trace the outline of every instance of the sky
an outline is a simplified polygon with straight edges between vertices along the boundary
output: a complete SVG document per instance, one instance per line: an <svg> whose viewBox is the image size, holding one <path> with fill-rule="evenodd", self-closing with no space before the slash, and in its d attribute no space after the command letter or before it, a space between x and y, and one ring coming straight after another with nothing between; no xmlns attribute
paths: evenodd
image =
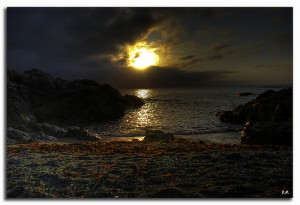
<svg viewBox="0 0 300 205"><path fill-rule="evenodd" d="M100 83L107 83L119 88L184 87L248 85L293 84L293 9L289 7L283 8L251 8L247 7L243 8L213 8L194 7L192 8L8 8L6 12L7 18L7 68L21 71L37 68L53 76L71 80L78 79L93 79ZM134 49L139 45L156 56L156 62L143 69L135 69L130 62L141 57L142 53Z"/></svg>

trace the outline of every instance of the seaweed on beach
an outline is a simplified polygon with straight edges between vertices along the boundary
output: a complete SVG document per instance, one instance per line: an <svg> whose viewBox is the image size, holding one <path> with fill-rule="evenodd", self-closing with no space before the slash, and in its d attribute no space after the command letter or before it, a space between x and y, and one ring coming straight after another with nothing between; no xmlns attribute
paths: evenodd
<svg viewBox="0 0 300 205"><path fill-rule="evenodd" d="M218 198L249 197L253 198L262 197L266 198L271 197L288 198L292 197L292 151L291 147L264 145L253 146L247 145L227 145L191 142L165 142L150 143L142 142L95 142L70 144L56 143L36 143L8 146L7 153L7 198L137 198ZM288 191L288 195L283 195L281 191Z"/></svg>

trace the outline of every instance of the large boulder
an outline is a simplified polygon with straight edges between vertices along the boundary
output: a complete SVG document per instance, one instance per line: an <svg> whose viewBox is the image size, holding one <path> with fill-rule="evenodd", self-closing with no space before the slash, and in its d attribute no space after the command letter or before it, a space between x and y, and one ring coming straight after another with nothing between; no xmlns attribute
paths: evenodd
<svg viewBox="0 0 300 205"><path fill-rule="evenodd" d="M263 93L253 100L244 105L240 105L232 111L226 111L217 113L217 117L222 121L226 122L244 124L244 128L241 135L241 142L248 144L268 144L266 143L275 144L292 144L292 137L293 119L292 121L293 108L292 104L293 100L292 93L293 93L292 88L288 88L277 91L270 90Z"/></svg>
<svg viewBox="0 0 300 205"><path fill-rule="evenodd" d="M173 134L169 133L166 133L162 131L158 130L146 130L146 134L144 138L144 141L173 141L175 139Z"/></svg>
<svg viewBox="0 0 300 205"><path fill-rule="evenodd" d="M283 123L265 122L259 121L250 126L250 123L246 123L243 130L241 134L241 142L245 144L280 144L291 145L292 143L292 139L293 131L292 126L292 122L291 120Z"/></svg>

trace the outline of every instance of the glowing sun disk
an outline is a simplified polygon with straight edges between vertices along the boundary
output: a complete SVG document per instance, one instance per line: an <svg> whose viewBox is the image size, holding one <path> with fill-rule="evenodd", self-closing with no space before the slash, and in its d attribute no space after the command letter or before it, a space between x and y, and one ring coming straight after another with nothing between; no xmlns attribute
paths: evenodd
<svg viewBox="0 0 300 205"><path fill-rule="evenodd" d="M145 47L141 47L139 48L134 48L129 51L129 66L131 66L138 69L144 69L150 66L155 65L158 63L158 57L153 50L149 49L148 49Z"/></svg>

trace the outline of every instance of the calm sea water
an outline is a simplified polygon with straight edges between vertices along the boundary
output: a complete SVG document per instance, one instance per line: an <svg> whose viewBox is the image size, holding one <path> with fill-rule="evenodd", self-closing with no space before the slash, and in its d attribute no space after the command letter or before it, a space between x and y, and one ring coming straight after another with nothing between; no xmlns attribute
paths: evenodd
<svg viewBox="0 0 300 205"><path fill-rule="evenodd" d="M121 90L121 94L132 94L144 99L145 103L142 107L127 110L125 116L119 120L109 121L95 125L91 128L103 136L139 136L144 135L146 129L157 129L172 133L176 135L190 136L195 135L216 133L237 132L241 130L243 126L220 122L215 115L217 111L231 110L240 104L244 104L255 98L259 94L269 89L278 90L282 88L276 87L253 87L218 87L202 88L152 89L139 89ZM241 97L237 94L241 92L251 92L255 94L247 97Z"/></svg>

